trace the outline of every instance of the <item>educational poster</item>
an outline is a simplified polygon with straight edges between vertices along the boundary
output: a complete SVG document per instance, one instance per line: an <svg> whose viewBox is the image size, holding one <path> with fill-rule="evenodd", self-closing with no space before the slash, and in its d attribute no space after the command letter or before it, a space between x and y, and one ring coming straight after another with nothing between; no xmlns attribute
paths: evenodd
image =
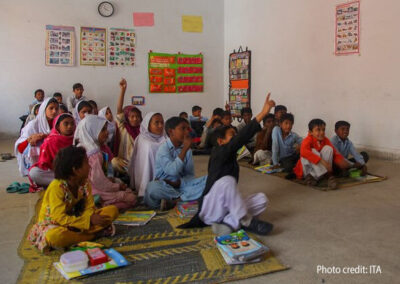
<svg viewBox="0 0 400 284"><path fill-rule="evenodd" d="M360 27L359 29L360 13L360 1L356 1L336 6L336 19L335 42L335 55L355 54L359 53Z"/></svg>
<svg viewBox="0 0 400 284"><path fill-rule="evenodd" d="M199 92L203 92L204 85L203 76L203 55L201 54L194 55L182 54L170 54L149 52L149 93L172 93Z"/></svg>
<svg viewBox="0 0 400 284"><path fill-rule="evenodd" d="M97 66L106 66L106 29L104 28L85 27L81 27L80 42L80 65Z"/></svg>
<svg viewBox="0 0 400 284"><path fill-rule="evenodd" d="M133 66L135 62L135 34L133 29L127 29L111 28L109 36L109 66Z"/></svg>
<svg viewBox="0 0 400 284"><path fill-rule="evenodd" d="M75 62L75 32L74 27L66 26L60 26L46 25L46 38L45 61L46 66L74 66Z"/></svg>
<svg viewBox="0 0 400 284"><path fill-rule="evenodd" d="M248 50L243 51L240 46L238 52L234 52L230 54L229 59L229 104L232 117L240 118L241 112L242 108L246 107L250 107L250 68L251 52Z"/></svg>

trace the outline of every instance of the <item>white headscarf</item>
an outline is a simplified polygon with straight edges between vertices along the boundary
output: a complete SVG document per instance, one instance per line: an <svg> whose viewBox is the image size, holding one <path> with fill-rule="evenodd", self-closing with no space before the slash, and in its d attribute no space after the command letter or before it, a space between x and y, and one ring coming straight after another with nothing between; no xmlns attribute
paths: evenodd
<svg viewBox="0 0 400 284"><path fill-rule="evenodd" d="M139 196L144 196L147 184L154 179L155 165L155 157L159 148L166 139L166 134L164 129L162 135L158 135L154 134L149 131L149 124L153 116L158 113L152 112L146 114L140 126L140 134L136 139L134 144L133 151L128 170L128 173L131 178L131 185L134 185L136 190L138 191Z"/></svg>
<svg viewBox="0 0 400 284"><path fill-rule="evenodd" d="M46 116L46 109L49 103L52 98L48 96L42 103L39 109L38 114L35 119L29 122L21 131L21 135L17 140L14 147L15 153L17 157L18 162L20 171L22 175L26 175L27 172L23 165L23 158L21 153L17 150L19 144L25 141L32 135L41 133L45 134L49 134L51 130L49 123ZM36 146L31 146L27 159L31 160L32 164L35 163L34 159L38 158L40 151L40 143ZM32 157L33 159L29 159Z"/></svg>
<svg viewBox="0 0 400 284"><path fill-rule="evenodd" d="M106 123L106 119L101 118L96 115L87 114L84 119L80 121L76 129L74 139L74 144L77 144L77 146L81 146L85 148L88 156L92 155L100 151L100 146L98 142L98 137L102 129Z"/></svg>
<svg viewBox="0 0 400 284"><path fill-rule="evenodd" d="M116 125L114 121L110 121L106 118L105 114L106 114L107 109L109 109L109 106L107 106L99 110L98 115L98 116L106 119L107 121L107 129L109 134L108 137L108 141L106 142L111 142L112 139L116 132ZM111 109L110 110L111 112Z"/></svg>
<svg viewBox="0 0 400 284"><path fill-rule="evenodd" d="M149 113L147 113L140 125L140 135L144 136L147 139L154 142L160 142L161 140L165 140L166 136L165 128L163 131L162 135L159 135L151 133L149 129L151 119L155 114L159 114L161 113L151 112Z"/></svg>

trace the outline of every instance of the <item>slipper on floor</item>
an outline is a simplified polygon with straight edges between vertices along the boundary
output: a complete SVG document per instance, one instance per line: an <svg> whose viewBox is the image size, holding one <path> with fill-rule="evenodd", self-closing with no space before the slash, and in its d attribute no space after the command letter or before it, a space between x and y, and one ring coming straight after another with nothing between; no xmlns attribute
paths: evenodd
<svg viewBox="0 0 400 284"><path fill-rule="evenodd" d="M10 160L16 157L14 156L10 153L1 153L0 156L3 160Z"/></svg>
<svg viewBox="0 0 400 284"><path fill-rule="evenodd" d="M20 186L21 186L19 182L14 182L10 184L6 189L7 193L14 193L20 190Z"/></svg>
<svg viewBox="0 0 400 284"><path fill-rule="evenodd" d="M26 183L21 183L19 190L20 191L17 191L18 194L22 194L29 193L30 184Z"/></svg>

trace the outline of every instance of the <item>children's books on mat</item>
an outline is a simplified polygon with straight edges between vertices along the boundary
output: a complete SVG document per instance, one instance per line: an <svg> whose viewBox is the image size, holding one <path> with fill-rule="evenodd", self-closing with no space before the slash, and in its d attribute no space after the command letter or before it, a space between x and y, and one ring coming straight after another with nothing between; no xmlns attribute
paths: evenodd
<svg viewBox="0 0 400 284"><path fill-rule="evenodd" d="M62 274L64 278L68 280L88 276L97 273L122 267L126 266L130 264L122 255L112 248L104 250L104 251L98 248L92 250L88 252L89 256L84 252L79 250L75 251L68 252L62 255L59 262L56 262L53 264L58 271ZM96 264L90 266L88 264Z"/></svg>
<svg viewBox="0 0 400 284"><path fill-rule="evenodd" d="M194 216L197 213L198 209L198 202L196 201L181 201L176 205L175 209L178 216L182 218L190 218Z"/></svg>
<svg viewBox="0 0 400 284"><path fill-rule="evenodd" d="M156 215L156 211L150 210L152 211L127 211L124 213L119 215L117 219L114 222L114 224L132 226L140 226L145 225Z"/></svg>
<svg viewBox="0 0 400 284"><path fill-rule="evenodd" d="M261 261L263 255L265 255L269 250L266 246L250 238L244 230L239 230L239 231L232 233L228 235L220 236L215 238L215 242L223 257L228 264L237 264L250 263L254 262Z"/></svg>
<svg viewBox="0 0 400 284"><path fill-rule="evenodd" d="M274 166L270 164L266 164L255 168L255 170L260 172L264 174L269 174L278 173L283 171L283 168L274 168Z"/></svg>

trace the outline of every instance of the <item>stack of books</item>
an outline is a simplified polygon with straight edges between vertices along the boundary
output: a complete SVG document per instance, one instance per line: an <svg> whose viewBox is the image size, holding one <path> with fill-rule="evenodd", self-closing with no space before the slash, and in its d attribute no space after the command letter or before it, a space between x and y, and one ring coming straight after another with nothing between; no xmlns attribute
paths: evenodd
<svg viewBox="0 0 400 284"><path fill-rule="evenodd" d="M215 242L217 247L225 261L228 265L251 263L260 262L265 254L269 251L269 248L262 244L250 238L244 230L240 230L228 235L220 236L215 238Z"/></svg>
<svg viewBox="0 0 400 284"><path fill-rule="evenodd" d="M267 164L255 168L255 170L260 172L264 174L269 174L278 173L283 171L283 168L274 168L274 166L269 164Z"/></svg>
<svg viewBox="0 0 400 284"><path fill-rule="evenodd" d="M198 209L198 202L196 201L181 201L179 202L178 202L175 208L177 215L182 218L190 218L194 216L197 213Z"/></svg>
<svg viewBox="0 0 400 284"><path fill-rule="evenodd" d="M237 152L237 161L238 161L244 158L250 158L251 160L251 155L250 151L245 147L247 146L242 146L242 148L240 148Z"/></svg>

